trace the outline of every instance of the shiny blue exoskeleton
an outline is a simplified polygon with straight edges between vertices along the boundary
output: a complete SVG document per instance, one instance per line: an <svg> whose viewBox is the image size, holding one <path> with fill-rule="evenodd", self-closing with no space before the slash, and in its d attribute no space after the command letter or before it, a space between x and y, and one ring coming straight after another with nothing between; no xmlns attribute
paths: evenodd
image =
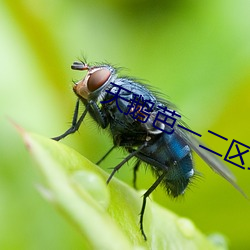
<svg viewBox="0 0 250 250"><path fill-rule="evenodd" d="M134 156L139 160L148 164L151 168L156 176L158 177L162 176L162 183L169 194L175 197L183 193L194 173L191 149L178 133L179 129L170 134L161 131L155 128L151 117L159 111L160 111L159 106L167 106L172 108L171 104L167 102L163 102L159 99L147 88L145 86L127 78L116 78L114 83L116 85L110 84L102 90L102 94L97 94L97 96L102 96L100 113L107 121L105 127L109 125L111 134L113 137L114 145L124 147L130 152L135 152L138 147L146 143L145 147L141 148ZM136 120L131 114L127 114L128 104L127 100L131 100L135 97L143 96L143 102L149 100L154 104L154 108L150 112L151 115L146 123ZM119 90L119 94L114 100L114 96ZM166 126L165 131L169 130Z"/></svg>
<svg viewBox="0 0 250 250"><path fill-rule="evenodd" d="M106 64L102 65L90 66L83 62L74 62L71 69L80 70L87 70L86 76L74 85L73 89L78 98L75 109L72 125L65 133L52 139L59 140L72 133L78 130L86 114L89 113L100 127L108 130L112 137L114 145L101 160L102 160L116 147L122 147L126 149L129 154L121 163L116 166L107 181L107 184L119 168L133 157L138 158L134 167L134 182L135 184L136 172L142 163L146 163L150 167L157 178L156 180L143 196L143 202L140 217L140 228L145 240L146 238L143 228L143 217L147 198L158 185L162 183L169 195L176 197L183 194L194 174L194 163L192 157L192 149L214 170L227 180L237 189L242 192L235 182L234 176L217 158L203 150L200 149L198 140L176 125L183 124L178 113L174 111L175 107L170 102L158 97L156 93L150 90L150 87L127 77L118 77L115 68ZM174 127L156 119L159 112L163 110L162 107L166 107L168 111L163 111L163 115L169 112L176 115ZM80 101L87 107L78 119L79 105Z"/></svg>

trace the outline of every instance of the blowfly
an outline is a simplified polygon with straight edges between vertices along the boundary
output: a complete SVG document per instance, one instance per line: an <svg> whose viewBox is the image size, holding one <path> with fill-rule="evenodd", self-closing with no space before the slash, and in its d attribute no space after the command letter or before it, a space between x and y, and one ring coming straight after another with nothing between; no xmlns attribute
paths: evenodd
<svg viewBox="0 0 250 250"><path fill-rule="evenodd" d="M82 70L87 72L86 76L72 87L77 99L71 127L63 134L52 139L58 141L78 130L87 113L89 113L96 123L103 129L108 129L113 139L113 146L99 162L100 163L114 148L119 147L125 148L128 154L123 161L115 167L107 181L108 184L116 172L127 162L132 158L136 158L136 162L134 168L134 185L136 178L136 172L141 164L144 163L150 167L156 177L156 181L152 185L144 194L140 215L140 229L145 240L146 240L146 235L143 228L143 219L147 198L155 189L161 183L171 197L176 197L183 194L195 173L194 168L194 163L192 157L192 151L194 151L215 171L228 181L237 189L242 192L235 182L235 178L228 168L223 165L217 158L199 147L199 141L189 131L181 120L180 114L175 111L175 106L168 101L161 98L147 85L141 83L132 78L118 76L118 70L109 64L97 65L91 66L84 62L74 62L71 68L74 70ZM80 101L85 107L84 112L79 115L79 109Z"/></svg>

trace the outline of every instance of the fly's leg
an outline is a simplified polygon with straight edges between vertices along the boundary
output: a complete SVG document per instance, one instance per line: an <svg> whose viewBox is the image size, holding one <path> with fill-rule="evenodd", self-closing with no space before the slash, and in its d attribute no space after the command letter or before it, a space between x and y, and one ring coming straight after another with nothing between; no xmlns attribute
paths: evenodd
<svg viewBox="0 0 250 250"><path fill-rule="evenodd" d="M144 238L144 240L147 240L147 238L143 228L143 219L146 206L146 201L147 197L151 194L162 181L166 174L166 172L164 172L164 173L160 175L150 188L144 193L143 197L143 201L141 210L140 215L140 229L142 234Z"/></svg>
<svg viewBox="0 0 250 250"><path fill-rule="evenodd" d="M95 164L98 165L111 153L116 146L114 145L101 159Z"/></svg>
<svg viewBox="0 0 250 250"><path fill-rule="evenodd" d="M58 141L62 139L70 134L71 134L77 131L79 128L83 120L87 113L89 108L88 107L90 106L87 106L85 110L80 117L78 121L77 118L78 120L79 104L79 98L76 103L71 127L64 133L62 135L52 138L54 140Z"/></svg>
<svg viewBox="0 0 250 250"><path fill-rule="evenodd" d="M90 100L88 104L89 104L90 108L89 107L89 112L96 121L103 129L107 127L108 124L106 116L102 112L98 106L97 103L92 100Z"/></svg>
<svg viewBox="0 0 250 250"><path fill-rule="evenodd" d="M144 143L144 144L140 146L137 150L135 150L128 155L125 159L114 168L107 181L107 185L108 184L116 172L127 162L133 157L141 150L146 146L147 146L147 142Z"/></svg>
<svg viewBox="0 0 250 250"><path fill-rule="evenodd" d="M80 117L78 121L79 105L80 101L78 98L75 108L72 123L71 127L64 133L61 135L57 137L51 138L54 140L58 141L72 133L76 132L79 128L81 124L87 113L88 112L90 112L93 116L94 114L94 119L96 120L98 124L100 124L102 128L103 128L107 127L108 123L107 122L106 117L101 111L97 104L93 101L89 101L87 105L85 110Z"/></svg>
<svg viewBox="0 0 250 250"><path fill-rule="evenodd" d="M133 186L136 190L137 189L136 186L137 172L141 163L140 159L139 161L138 159L133 169Z"/></svg>

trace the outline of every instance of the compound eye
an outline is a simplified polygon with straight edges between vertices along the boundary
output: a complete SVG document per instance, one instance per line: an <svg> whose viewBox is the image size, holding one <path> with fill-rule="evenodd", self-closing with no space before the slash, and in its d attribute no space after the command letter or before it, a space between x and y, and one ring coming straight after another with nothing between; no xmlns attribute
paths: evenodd
<svg viewBox="0 0 250 250"><path fill-rule="evenodd" d="M89 91L92 92L96 90L100 87L107 81L110 76L111 72L107 69L104 68L96 71L91 74L88 80L87 85Z"/></svg>

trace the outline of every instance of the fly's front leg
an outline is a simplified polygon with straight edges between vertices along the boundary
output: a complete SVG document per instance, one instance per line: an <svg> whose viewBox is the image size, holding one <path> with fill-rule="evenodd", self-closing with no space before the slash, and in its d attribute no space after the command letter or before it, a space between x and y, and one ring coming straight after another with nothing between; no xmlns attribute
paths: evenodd
<svg viewBox="0 0 250 250"><path fill-rule="evenodd" d="M89 105L87 105L85 110L80 117L78 121L77 118L78 120L79 104L80 103L79 98L76 103L71 127L64 133L62 135L52 138L54 140L58 141L62 139L70 134L71 134L77 131L79 128L82 122L88 111L89 107Z"/></svg>
<svg viewBox="0 0 250 250"><path fill-rule="evenodd" d="M106 113L103 113L97 104L97 103L92 100L90 100L89 103L90 109L89 107L89 112L91 115L102 128L105 129L108 125L107 118L105 114Z"/></svg>

